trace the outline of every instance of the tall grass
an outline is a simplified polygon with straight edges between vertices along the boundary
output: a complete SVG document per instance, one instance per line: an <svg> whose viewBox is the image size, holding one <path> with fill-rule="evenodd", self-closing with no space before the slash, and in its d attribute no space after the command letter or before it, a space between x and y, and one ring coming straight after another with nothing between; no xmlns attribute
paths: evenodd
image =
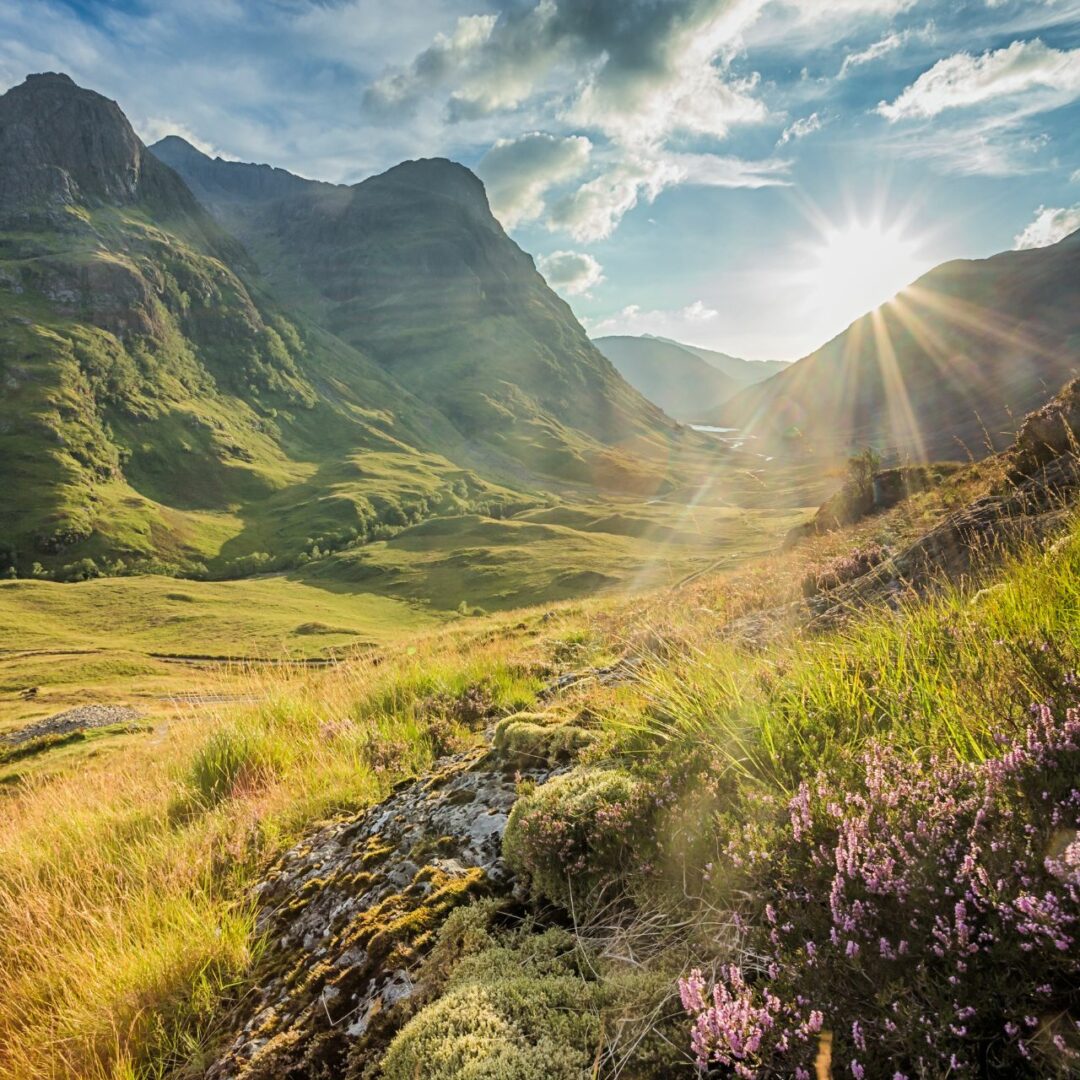
<svg viewBox="0 0 1080 1080"><path fill-rule="evenodd" d="M871 737L882 736L915 752L924 747L946 748L965 759L980 759L990 750L1002 724L1021 717L1031 702L1053 697L1080 662L1080 535L1076 531L1048 553L1032 546L1009 560L983 588L947 588L932 601L909 600L896 611L878 608L834 633L818 637L796 637L762 655L698 637L680 658L646 662L641 679L646 706L641 715L617 724L626 750L643 751L659 743L674 752L699 749L716 757L727 772L790 792L819 767L846 760Z"/></svg>
<svg viewBox="0 0 1080 1080"><path fill-rule="evenodd" d="M267 861L310 825L332 813L371 804L401 777L423 770L450 740L473 740L477 735L449 714L436 726L431 714L482 682L487 703L496 708L522 707L534 700L537 681L512 654L514 643L497 635L479 645L438 634L383 664L359 663L328 673L254 671L250 688L259 704L205 715L194 713L149 743L55 780L35 783L5 801L0 828L0 1077L9 1080L77 1077L81 1080L201 1076L229 998L243 983L261 949L246 896Z"/></svg>

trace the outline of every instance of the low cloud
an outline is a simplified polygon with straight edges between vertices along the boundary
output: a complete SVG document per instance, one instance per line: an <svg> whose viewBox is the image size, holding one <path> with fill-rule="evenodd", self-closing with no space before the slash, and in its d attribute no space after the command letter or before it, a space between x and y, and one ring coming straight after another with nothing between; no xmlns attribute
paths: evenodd
<svg viewBox="0 0 1080 1080"><path fill-rule="evenodd" d="M810 115L796 120L783 131L777 144L782 146L794 140L803 138L821 129L824 123L816 111Z"/></svg>
<svg viewBox="0 0 1080 1080"><path fill-rule="evenodd" d="M592 145L589 139L582 136L563 137L541 132L533 132L514 139L498 140L480 162L476 170L484 182L495 214L507 228L514 228L519 224L537 219L545 211L545 196L551 188L579 177L589 163Z"/></svg>
<svg viewBox="0 0 1080 1080"><path fill-rule="evenodd" d="M1069 208L1049 208L1041 205L1037 210L1034 220L1030 223L1015 237L1014 248L1019 250L1044 247L1054 244L1080 229L1080 204Z"/></svg>
<svg viewBox="0 0 1080 1080"><path fill-rule="evenodd" d="M1007 47L975 56L964 51L941 60L921 75L891 103L881 102L877 111L892 122L907 119L930 119L949 109L974 107L991 101L1013 99L1036 93L1046 95L1042 107L1050 108L1080 97L1080 49L1064 51L1047 46L1039 38L1031 41L1016 41Z"/></svg>
<svg viewBox="0 0 1080 1080"><path fill-rule="evenodd" d="M602 283L604 279L602 265L589 253L561 250L539 258L537 262L538 268L550 285L559 292L569 296L588 295L590 289Z"/></svg>

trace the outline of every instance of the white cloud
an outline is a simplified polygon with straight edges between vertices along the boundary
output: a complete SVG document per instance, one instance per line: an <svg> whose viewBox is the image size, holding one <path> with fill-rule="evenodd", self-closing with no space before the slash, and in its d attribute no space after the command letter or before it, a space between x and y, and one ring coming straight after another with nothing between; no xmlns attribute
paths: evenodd
<svg viewBox="0 0 1080 1080"><path fill-rule="evenodd" d="M1070 183L1080 183L1080 168L1070 175Z"/></svg>
<svg viewBox="0 0 1080 1080"><path fill-rule="evenodd" d="M1015 238L1014 245L1016 250L1044 247L1054 244L1080 229L1080 204L1069 208L1049 208L1041 205L1037 210L1035 217Z"/></svg>
<svg viewBox="0 0 1080 1080"><path fill-rule="evenodd" d="M592 148L590 140L582 136L563 137L541 132L532 132L515 139L499 139L476 167L484 182L495 214L508 229L537 218L545 211L545 196L551 188L580 176L588 164Z"/></svg>
<svg viewBox="0 0 1080 1080"><path fill-rule="evenodd" d="M560 250L539 258L537 262L538 268L550 285L558 291L568 296L587 295L591 289L604 281L602 265L591 254L566 250Z"/></svg>
<svg viewBox="0 0 1080 1080"><path fill-rule="evenodd" d="M797 119L783 131L777 145L785 145L791 141L803 138L821 129L824 122L816 111L806 117Z"/></svg>
<svg viewBox="0 0 1080 1080"><path fill-rule="evenodd" d="M678 153L659 150L651 153L641 152L633 161L621 160L555 203L549 216L549 227L566 232L579 242L594 242L610 236L626 213L643 200L651 203L667 188L681 184L735 188L756 188L786 185L790 162L775 159L753 162L733 157L700 153Z"/></svg>
<svg viewBox="0 0 1080 1080"><path fill-rule="evenodd" d="M703 328L714 323L719 317L719 313L699 299L682 308L673 310L644 310L638 305L630 305L613 315L599 320L584 322L593 338L611 335L651 335L692 342L700 340Z"/></svg>
<svg viewBox="0 0 1080 1080"><path fill-rule="evenodd" d="M146 145L150 145L169 135L177 135L205 154L211 157L221 157L227 160L237 160L230 155L209 142L201 138L184 123L170 118L157 116L147 116L137 121L136 129L139 136Z"/></svg>
<svg viewBox="0 0 1080 1080"><path fill-rule="evenodd" d="M1038 39L1027 42L1017 40L1007 47L976 56L963 51L941 60L921 75L891 103L881 102L877 110L890 121L914 118L932 118L949 109L971 107L998 99L1009 99L1038 92L1046 96L1036 107L1048 108L1068 102L1080 96L1080 50L1061 51L1048 46Z"/></svg>
<svg viewBox="0 0 1080 1080"><path fill-rule="evenodd" d="M838 74L838 78L845 78L855 68L867 65L903 48L913 40L930 41L935 35L937 29L932 19L922 29L910 28L900 31L891 31L861 50L846 54Z"/></svg>

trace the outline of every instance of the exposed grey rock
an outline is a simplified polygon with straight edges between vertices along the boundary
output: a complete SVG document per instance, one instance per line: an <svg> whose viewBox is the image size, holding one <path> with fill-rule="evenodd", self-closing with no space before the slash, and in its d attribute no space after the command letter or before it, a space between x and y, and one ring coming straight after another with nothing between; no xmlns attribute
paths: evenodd
<svg viewBox="0 0 1080 1080"><path fill-rule="evenodd" d="M546 767L517 770L496 751L484 748L444 758L428 776L403 783L376 807L324 825L281 857L255 891L258 927L270 942L253 990L237 1008L235 1034L207 1074L210 1080L245 1080L358 1075L363 1065L379 1058L394 1031L409 1016L409 1002L421 991L412 974L445 916L457 905L492 892L509 895L513 881L501 855L501 840L520 778L541 782L558 771Z"/></svg>
<svg viewBox="0 0 1080 1080"><path fill-rule="evenodd" d="M141 719L142 715L137 709L124 706L100 705L87 705L68 710L0 736L0 742L17 745L41 736L66 734L78 730L103 727L116 724L131 723Z"/></svg>

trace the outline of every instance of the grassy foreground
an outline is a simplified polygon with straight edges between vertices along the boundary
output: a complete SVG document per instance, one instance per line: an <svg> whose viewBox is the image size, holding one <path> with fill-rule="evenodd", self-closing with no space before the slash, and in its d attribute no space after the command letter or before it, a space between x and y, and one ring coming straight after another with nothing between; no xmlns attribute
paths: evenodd
<svg viewBox="0 0 1080 1080"><path fill-rule="evenodd" d="M766 1035L780 1029L766 993L805 993L794 972L809 969L803 945L769 944L770 919L829 910L827 875L811 904L782 887L801 856L788 824L789 807L812 782L807 811L827 848L828 807L863 799L869 760L900 781L931 764L936 782L970 786L1002 754L1001 742L1023 734L1033 703L1067 704L1080 646L1080 529L1065 542L1024 552L976 586L867 615L824 637L789 636L761 652L717 639L718 622L796 596L803 573L854 536L828 538L796 558L767 560L735 575L702 577L675 591L466 621L387 648L380 664L362 658L328 672L257 672L259 704L200 713L127 751L47 782L31 783L7 799L0 829L0 968L9 974L0 1007L0 1078L200 1076L219 1032L221 1003L241 992L260 949L247 896L265 862L321 817L378 800L398 778L423 770L436 755L478 737L455 719L453 702L481 687L496 714L541 709L592 730L594 738L575 772L521 797L507 833L507 854L538 900L572 910L591 966L582 1001L626 985L627 956L657 977L639 988L642 1037L655 1034L666 1051L635 1070L634 1050L601 1023L573 1028L588 1043L582 1061L601 1075L662 1076L692 1069L691 1058L745 1068L743 1075L772 1075L788 1061ZM954 1010L947 974L928 960L908 984L880 982L881 970L842 952L812 974L827 1015L784 1018L813 1054L831 1054L833 1075L943 1075L933 1062L905 1073L889 1063L915 1059L911 1047L882 1037L892 996L938 1008L932 1023L993 1012L1001 986L968 979ZM1064 960L1042 965L1048 994L1028 1030L987 1034L971 1021L971 1055L958 1057L957 1075L1069 1075L1076 1049ZM448 999L420 1012L395 1041L387 1065L403 1077L472 1021ZM588 669L628 655L641 659L636 678L618 687L587 679L542 706L537 692L557 672ZM483 956L502 950L499 970L477 960L447 991L473 1001L514 956L533 957L539 945L487 938ZM996 957L1013 975L1009 1008L1037 994L1018 955ZM761 1028L753 1053L732 1054L731 1022L736 1013ZM557 1007L570 971L548 966L535 982ZM773 948L776 971L771 980L747 960ZM882 994L839 992L875 977ZM811 858L804 877L815 888L823 871ZM904 1031L923 1032L919 1016L903 1013ZM812 921L798 930L813 942L823 929ZM673 998L682 975L684 1009ZM941 1030L942 1045L965 1043ZM864 1028L880 1040L866 1051Z"/></svg>

